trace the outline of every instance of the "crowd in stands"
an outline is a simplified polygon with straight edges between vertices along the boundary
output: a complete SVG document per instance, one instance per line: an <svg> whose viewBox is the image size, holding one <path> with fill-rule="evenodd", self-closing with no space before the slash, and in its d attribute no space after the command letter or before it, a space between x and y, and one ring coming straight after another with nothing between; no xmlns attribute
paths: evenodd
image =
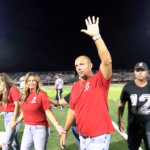
<svg viewBox="0 0 150 150"><path fill-rule="evenodd" d="M120 71L118 72L113 72L112 77L112 82L127 82L131 81L135 79L134 72L133 71L131 72L124 71ZM147 77L148 80L150 80L150 73Z"/></svg>
<svg viewBox="0 0 150 150"><path fill-rule="evenodd" d="M64 83L70 83L70 81L75 77L75 73L73 70L72 72L70 71L66 72L68 71L64 72L37 72L38 76L39 74L40 79L43 84L53 84L55 80L55 74L60 74L60 77L63 79ZM8 74L10 77L15 83L15 84L19 84L20 80L21 77L26 75L27 73L28 72L24 72L20 73L8 73Z"/></svg>
<svg viewBox="0 0 150 150"><path fill-rule="evenodd" d="M131 72L132 73L128 72L122 71L124 72L113 73L112 78L112 82L128 82L132 80L134 80L134 74L135 73Z"/></svg>
<svg viewBox="0 0 150 150"><path fill-rule="evenodd" d="M37 73L40 77L42 83L45 84L53 84L55 80L54 75L55 77L55 74L59 73L61 78L63 79L64 83L71 83L72 79L75 77L75 73L74 71L64 72L58 72L54 71L56 72L37 72ZM112 78L112 82L128 82L132 80L134 80L134 75L133 71L113 71ZM17 84L19 84L20 80L21 77L26 75L27 73L28 72L24 72L20 73L8 73L11 79ZM98 72L96 69L95 71L93 71L94 74ZM148 80L150 80L150 75L148 75Z"/></svg>

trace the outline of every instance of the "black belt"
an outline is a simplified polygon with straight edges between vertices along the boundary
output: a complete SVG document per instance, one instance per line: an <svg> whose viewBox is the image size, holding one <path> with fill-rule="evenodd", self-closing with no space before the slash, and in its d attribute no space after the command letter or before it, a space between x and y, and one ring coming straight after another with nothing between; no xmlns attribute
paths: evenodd
<svg viewBox="0 0 150 150"><path fill-rule="evenodd" d="M79 134L85 139L89 138L93 138L95 137L88 136L83 136L80 132ZM96 137L98 136L94 136Z"/></svg>
<svg viewBox="0 0 150 150"><path fill-rule="evenodd" d="M79 133L84 139L87 139L87 138L94 138L102 135L94 136L94 137L91 137L91 136L84 136L81 133ZM109 134L109 133L106 133L106 134ZM103 134L102 134L103 135Z"/></svg>

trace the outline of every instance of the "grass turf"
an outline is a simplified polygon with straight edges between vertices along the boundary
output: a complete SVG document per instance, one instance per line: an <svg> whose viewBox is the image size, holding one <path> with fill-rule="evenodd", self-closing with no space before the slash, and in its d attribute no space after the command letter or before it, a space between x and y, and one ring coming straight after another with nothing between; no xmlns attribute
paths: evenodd
<svg viewBox="0 0 150 150"><path fill-rule="evenodd" d="M122 88L123 88L123 85L111 85L110 87L108 99L109 111L112 121L114 121L117 125L117 113L119 100ZM125 139L116 131L116 132L111 134L111 141L109 149L112 150L126 150L127 148L127 143ZM59 144L60 136L57 132L54 127L50 122L51 127L50 130L50 136L48 140L47 146L47 150L61 150L61 149ZM63 126L64 126L67 113L69 106L70 105L66 105L64 110L62 110L52 109L52 110L60 124ZM66 150L78 150L78 148L76 144L71 130L68 133L66 143ZM21 140L22 136L24 127L24 123L23 121L18 131L18 136L21 144ZM46 92L47 92L48 96L55 98L56 93L51 93L51 87L44 87ZM127 108L126 106L123 117L123 122L126 130L127 124ZM69 93L71 89L71 86L65 86L63 92L62 97L63 97ZM4 129L3 116L0 116L0 132L6 131ZM143 150L145 149L143 143L143 141L141 145L141 146Z"/></svg>

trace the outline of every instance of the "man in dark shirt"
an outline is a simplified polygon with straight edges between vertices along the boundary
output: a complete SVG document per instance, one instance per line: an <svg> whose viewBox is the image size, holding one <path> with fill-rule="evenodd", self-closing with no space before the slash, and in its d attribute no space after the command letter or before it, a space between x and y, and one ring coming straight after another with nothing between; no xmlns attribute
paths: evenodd
<svg viewBox="0 0 150 150"><path fill-rule="evenodd" d="M135 80L130 82L124 86L124 87L121 94L120 101L118 109L118 119L119 129L122 133L124 131L124 127L122 122L122 118L124 109L126 102L128 102L128 125L127 129L128 135L128 149L131 150L138 150L139 147L141 143L142 138L143 139L145 144L146 150L150 150L150 82L149 84L146 78L148 74L148 67L145 63L141 62L135 65L134 72L135 76Z"/></svg>

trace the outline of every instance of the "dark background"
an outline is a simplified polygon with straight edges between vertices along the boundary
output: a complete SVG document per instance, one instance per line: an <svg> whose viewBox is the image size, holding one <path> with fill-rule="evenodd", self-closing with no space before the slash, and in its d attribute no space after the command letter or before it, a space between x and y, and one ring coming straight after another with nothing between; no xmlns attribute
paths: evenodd
<svg viewBox="0 0 150 150"><path fill-rule="evenodd" d="M93 69L97 70L99 66L100 62L96 48L91 38L83 33L79 31L86 28L84 20L89 16L95 16L100 18L100 32L111 54L113 62L113 69L133 69L135 63L142 61L147 63L150 68L150 0L94 0L86 1L82 0L78 1L66 0L41 0L1 0L0 3L0 72L7 72L42 71L65 71L74 70L74 59L80 55L86 55L90 57L94 65Z"/></svg>

